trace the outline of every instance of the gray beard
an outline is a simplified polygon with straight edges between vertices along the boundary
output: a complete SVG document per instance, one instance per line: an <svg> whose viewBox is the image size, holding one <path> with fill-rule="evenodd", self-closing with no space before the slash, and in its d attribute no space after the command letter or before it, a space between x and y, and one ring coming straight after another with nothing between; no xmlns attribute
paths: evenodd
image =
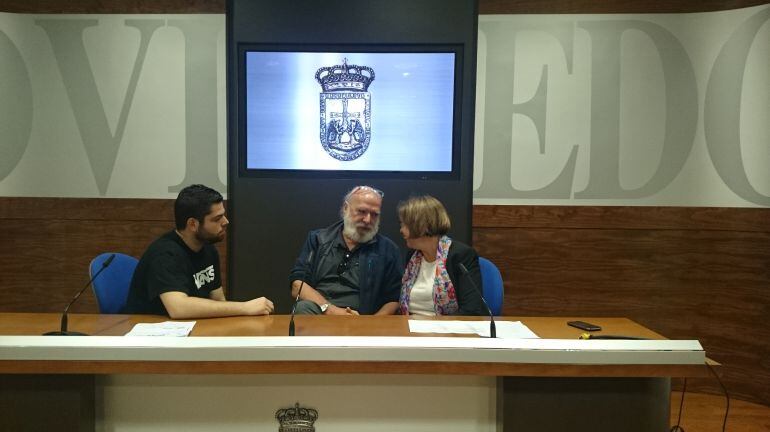
<svg viewBox="0 0 770 432"><path fill-rule="evenodd" d="M347 238L359 244L366 243L370 241L377 235L379 228L379 220L376 222L371 231L369 231L363 234L359 233L354 223L348 215L343 215L343 235Z"/></svg>

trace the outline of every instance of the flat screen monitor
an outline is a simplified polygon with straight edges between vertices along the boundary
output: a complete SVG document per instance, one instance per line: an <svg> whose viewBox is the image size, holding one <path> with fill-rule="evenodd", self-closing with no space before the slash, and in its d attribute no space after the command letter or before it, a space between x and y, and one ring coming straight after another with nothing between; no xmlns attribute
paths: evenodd
<svg viewBox="0 0 770 432"><path fill-rule="evenodd" d="M240 47L242 69L240 137L241 174L261 176L277 176L300 173L311 173L334 176L370 175L392 177L457 177L459 168L459 68L462 63L460 46L384 46L368 47L250 46Z"/></svg>

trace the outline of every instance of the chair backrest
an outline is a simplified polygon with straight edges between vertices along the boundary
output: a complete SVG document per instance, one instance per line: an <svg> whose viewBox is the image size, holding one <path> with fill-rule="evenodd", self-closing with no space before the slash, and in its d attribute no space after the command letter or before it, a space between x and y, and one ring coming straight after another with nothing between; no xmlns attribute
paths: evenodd
<svg viewBox="0 0 770 432"><path fill-rule="evenodd" d="M479 261L483 290L483 296L492 312L496 316L501 314L504 292L503 280L500 272L494 263L480 256Z"/></svg>
<svg viewBox="0 0 770 432"><path fill-rule="evenodd" d="M120 253L114 253L115 257L111 264L94 280L92 286L97 302L100 313L107 314L119 313L126 302L131 281L135 269L138 263L137 259L131 256ZM92 277L101 269L103 264L113 253L103 253L94 258L90 264L89 269L90 276Z"/></svg>

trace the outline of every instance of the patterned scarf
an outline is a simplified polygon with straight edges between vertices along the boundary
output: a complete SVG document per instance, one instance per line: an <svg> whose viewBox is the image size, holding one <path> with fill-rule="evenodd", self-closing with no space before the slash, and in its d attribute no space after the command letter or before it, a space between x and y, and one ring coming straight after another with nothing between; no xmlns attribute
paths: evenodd
<svg viewBox="0 0 770 432"><path fill-rule="evenodd" d="M436 274L434 278L433 293L434 307L437 315L449 315L457 313L459 309L454 286L448 274L446 267L447 258L452 241L446 234L439 239L436 260ZM406 267L404 275L402 279L402 285L400 299L400 306L401 314L405 315L409 314L408 308L410 300L410 294L419 273L421 263L424 255L418 250L412 256Z"/></svg>

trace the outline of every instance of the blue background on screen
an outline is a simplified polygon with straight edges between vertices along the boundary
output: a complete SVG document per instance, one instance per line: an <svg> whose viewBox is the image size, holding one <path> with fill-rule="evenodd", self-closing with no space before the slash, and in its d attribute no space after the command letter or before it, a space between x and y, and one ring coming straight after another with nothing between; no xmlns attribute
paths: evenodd
<svg viewBox="0 0 770 432"><path fill-rule="evenodd" d="M334 53L308 52L252 52L246 52L246 169L401 171L450 172L452 168L452 150L455 54L450 52L434 53ZM368 90L371 95L371 139L368 150L358 159L351 161L339 161L326 153L320 141L320 99L321 87L314 77L319 68L342 64L344 58L349 65L368 66L374 70L375 78Z"/></svg>

